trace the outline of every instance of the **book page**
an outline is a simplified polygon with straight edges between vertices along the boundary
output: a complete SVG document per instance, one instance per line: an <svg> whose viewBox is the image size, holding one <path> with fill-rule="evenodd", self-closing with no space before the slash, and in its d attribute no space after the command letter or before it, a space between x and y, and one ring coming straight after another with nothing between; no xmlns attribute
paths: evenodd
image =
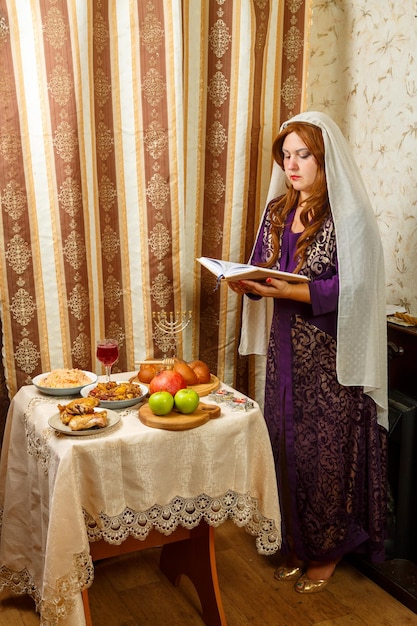
<svg viewBox="0 0 417 626"><path fill-rule="evenodd" d="M199 262L216 276L219 278L231 281L236 281L245 279L248 280L265 281L268 277L280 279L295 283L302 282L309 282L308 278L302 275L285 272L268 268L259 267L249 264L236 263L204 257L201 257L196 260Z"/></svg>

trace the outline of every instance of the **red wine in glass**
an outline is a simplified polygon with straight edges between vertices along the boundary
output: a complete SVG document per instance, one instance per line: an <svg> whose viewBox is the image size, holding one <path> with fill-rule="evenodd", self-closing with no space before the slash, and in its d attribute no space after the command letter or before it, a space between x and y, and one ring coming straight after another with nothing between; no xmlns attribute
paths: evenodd
<svg viewBox="0 0 417 626"><path fill-rule="evenodd" d="M118 359L119 355L118 341L114 339L106 338L97 341L97 350L96 354L99 361L105 366L106 374L106 382L110 382L111 368Z"/></svg>

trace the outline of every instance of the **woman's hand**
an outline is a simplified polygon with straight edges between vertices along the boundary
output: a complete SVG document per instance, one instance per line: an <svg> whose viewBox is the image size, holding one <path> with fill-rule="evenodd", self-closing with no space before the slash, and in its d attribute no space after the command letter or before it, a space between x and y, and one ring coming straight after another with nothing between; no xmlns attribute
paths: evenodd
<svg viewBox="0 0 417 626"><path fill-rule="evenodd" d="M227 281L227 283L230 289L239 295L244 295L251 292L248 286L245 286L246 283L253 282L251 281L239 281L237 282Z"/></svg>
<svg viewBox="0 0 417 626"><path fill-rule="evenodd" d="M290 285L287 281L276 279L268 279L265 283L256 281L246 280L241 280L237 282L228 282L230 288L239 295L252 294L260 296L279 297L287 297L286 294Z"/></svg>
<svg viewBox="0 0 417 626"><path fill-rule="evenodd" d="M272 278L268 278L265 282L261 282L248 280L243 280L236 282L228 282L230 288L236 293L240 295L251 294L266 297L270 297L283 299L289 299L310 303L310 293L308 284L304 283L290 283L284 280Z"/></svg>

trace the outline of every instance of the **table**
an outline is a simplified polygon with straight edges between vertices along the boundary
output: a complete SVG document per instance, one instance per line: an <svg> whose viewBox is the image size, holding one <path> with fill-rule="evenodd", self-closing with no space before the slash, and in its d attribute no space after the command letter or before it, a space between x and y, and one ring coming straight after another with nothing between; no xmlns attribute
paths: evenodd
<svg viewBox="0 0 417 626"><path fill-rule="evenodd" d="M57 403L66 399L41 395L32 384L21 388L11 402L6 425L0 468L0 503L2 518L0 553L0 590L7 586L14 594L29 594L35 601L42 626L84 626L86 622L81 592L92 584L94 576L93 560L103 555L100 546L110 550L104 555L120 553L132 543L171 544L163 548L160 567L174 583L182 571L171 566L179 557L176 551L189 544L170 542L190 538L193 546L206 545L215 602L220 603L216 579L213 540L214 528L230 518L254 536L258 553L273 554L280 546L280 517L274 466L268 434L261 411L256 403L251 410L235 410L223 404L221 416L197 428L178 432L146 427L138 418L138 407L120 410L121 420L113 429L103 433L80 437L57 434L48 424L48 419L57 412ZM216 610L221 616L212 623L226 624L221 605ZM242 396L223 384L222 388Z"/></svg>

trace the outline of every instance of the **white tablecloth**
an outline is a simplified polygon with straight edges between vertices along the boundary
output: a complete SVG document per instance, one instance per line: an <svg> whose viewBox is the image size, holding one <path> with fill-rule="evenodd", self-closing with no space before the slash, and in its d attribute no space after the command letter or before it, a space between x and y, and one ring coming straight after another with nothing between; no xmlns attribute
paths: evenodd
<svg viewBox="0 0 417 626"><path fill-rule="evenodd" d="M0 502L2 517L0 556L0 588L7 586L15 593L27 593L34 598L44 626L81 626L85 623L80 591L92 584L94 573L88 542L101 539L118 545L130 535L142 540L154 528L168 536L179 526L195 528L203 518L211 526L217 526L229 518L255 536L258 551L267 555L277 551L280 544L280 517L273 459L267 431L259 406L249 410L234 410L221 404L222 415L197 428L178 432L147 427L138 419L138 407L121 410L121 422L108 432L80 437L57 434L48 424L48 419L57 412L57 404L65 399L41 395L32 385L19 389L11 404L7 421L2 453L0 475Z"/></svg>

